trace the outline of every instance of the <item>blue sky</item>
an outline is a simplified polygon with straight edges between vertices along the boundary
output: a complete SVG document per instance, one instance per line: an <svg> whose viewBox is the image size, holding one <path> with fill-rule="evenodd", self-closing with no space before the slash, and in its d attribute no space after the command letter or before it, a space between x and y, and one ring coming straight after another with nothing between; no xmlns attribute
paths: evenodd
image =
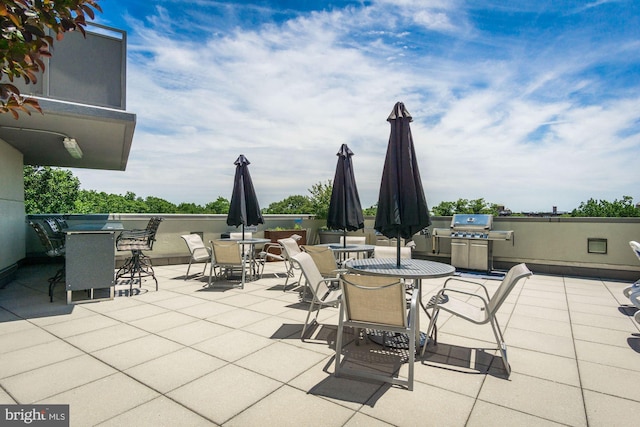
<svg viewBox="0 0 640 427"><path fill-rule="evenodd" d="M340 144L347 143L354 153L354 168L363 207L375 204L390 130L386 119L396 101L403 101L413 117L412 131L427 200L431 206L446 201L481 198L517 211L571 210L590 198L613 200L628 194L640 203L640 48L640 2L633 0L554 1L536 0L507 1L489 0L254 1L101 0L103 11L95 21L128 31L127 110L138 116L127 172L73 170L84 188L122 194L129 190L142 197L155 196L174 202L205 203L231 194L235 158L242 153L251 161L250 169L262 208L293 194L306 195L313 184L333 178Z"/></svg>

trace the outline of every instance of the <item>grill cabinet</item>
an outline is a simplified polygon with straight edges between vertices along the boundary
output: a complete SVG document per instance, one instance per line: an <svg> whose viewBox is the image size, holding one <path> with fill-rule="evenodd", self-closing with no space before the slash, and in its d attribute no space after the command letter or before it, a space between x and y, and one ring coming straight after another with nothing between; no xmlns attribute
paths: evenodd
<svg viewBox="0 0 640 427"><path fill-rule="evenodd" d="M472 270L491 271L492 267L493 247L493 240L508 240L512 238L513 231L492 231L493 216L488 214L454 214L449 229L434 229L433 239L446 238L451 238L451 264L456 268ZM434 251L439 245L434 245Z"/></svg>

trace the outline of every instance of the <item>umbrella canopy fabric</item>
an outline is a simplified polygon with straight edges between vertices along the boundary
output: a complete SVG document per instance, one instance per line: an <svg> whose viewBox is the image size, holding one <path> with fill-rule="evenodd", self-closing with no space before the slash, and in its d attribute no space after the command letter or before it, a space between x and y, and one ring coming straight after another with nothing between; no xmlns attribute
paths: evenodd
<svg viewBox="0 0 640 427"><path fill-rule="evenodd" d="M243 232L245 225L249 226L263 224L264 220L261 213L256 195L248 168L250 163L246 157L241 154L234 163L236 166L233 191L230 204L229 212L227 218L227 224L231 226L243 226Z"/></svg>
<svg viewBox="0 0 640 427"><path fill-rule="evenodd" d="M334 179L327 220L327 227L335 230L354 231L364 228L364 219L354 174L352 159L353 153L346 144L342 144L338 153L337 152L338 160Z"/></svg>
<svg viewBox="0 0 640 427"><path fill-rule="evenodd" d="M391 131L382 176L374 228L388 238L409 239L415 234L431 224L429 213L419 171L410 128L411 116L402 102L397 102L387 120L391 126Z"/></svg>

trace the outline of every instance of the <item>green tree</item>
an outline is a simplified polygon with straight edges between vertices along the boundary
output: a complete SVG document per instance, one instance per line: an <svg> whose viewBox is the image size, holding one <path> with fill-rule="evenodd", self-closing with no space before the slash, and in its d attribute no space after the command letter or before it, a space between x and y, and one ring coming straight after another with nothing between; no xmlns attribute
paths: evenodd
<svg viewBox="0 0 640 427"><path fill-rule="evenodd" d="M158 197L149 196L145 199L145 203L147 207L147 212L152 213L176 213L177 209L176 205L170 202Z"/></svg>
<svg viewBox="0 0 640 427"><path fill-rule="evenodd" d="M54 39L47 32L47 28L55 35L57 40L61 40L67 31L79 31L85 35L86 16L94 20L94 10L102 12L97 0L3 0L0 4L0 27L2 35L0 39L0 113L10 112L17 120L21 111L31 114L29 108L42 112L38 102L35 98L24 98L17 87L11 84L15 79L23 79L26 84L37 83L37 74L45 70L44 58L50 57ZM12 82L7 84L6 79Z"/></svg>
<svg viewBox="0 0 640 427"><path fill-rule="evenodd" d="M317 219L326 219L328 216L328 212L333 188L331 179L325 183L319 182L313 185L311 189L307 190L312 194L309 199L311 206L311 211L307 213L315 214Z"/></svg>
<svg viewBox="0 0 640 427"><path fill-rule="evenodd" d="M371 216L375 217L377 212L377 203L368 208L363 209L363 215L366 216Z"/></svg>
<svg viewBox="0 0 640 427"><path fill-rule="evenodd" d="M579 207L571 212L572 217L640 217L640 209L633 204L633 198L629 196L623 196L621 201L616 199L612 202L604 200L596 200L592 198L586 202L582 202Z"/></svg>
<svg viewBox="0 0 640 427"><path fill-rule="evenodd" d="M80 190L77 198L75 202L75 208L74 213L149 213L146 203L142 199L137 197L134 193L128 191L125 195L111 194L103 192L98 192L94 190Z"/></svg>
<svg viewBox="0 0 640 427"><path fill-rule="evenodd" d="M25 166L23 171L24 175L24 188L25 210L27 214L60 213L71 213L74 209L74 203L78 195L80 185L80 181L70 171L56 168L36 166Z"/></svg>
<svg viewBox="0 0 640 427"><path fill-rule="evenodd" d="M309 197L298 195L294 195L288 197L281 201L272 203L265 209L263 209L263 213L270 214L302 214L304 213L311 214L313 207Z"/></svg>
<svg viewBox="0 0 640 427"><path fill-rule="evenodd" d="M437 216L451 216L455 214L492 214L496 216L500 214L499 205L495 204L489 204L482 198L472 200L464 199L459 199L454 202L448 201L444 201L432 208L433 214Z"/></svg>
<svg viewBox="0 0 640 427"><path fill-rule="evenodd" d="M456 207L454 203L452 202L443 201L432 209L433 214L437 216L452 216L455 212L456 214Z"/></svg>
<svg viewBox="0 0 640 427"><path fill-rule="evenodd" d="M228 214L230 206L230 201L223 197L219 196L216 201L208 203L205 207L206 213L217 214Z"/></svg>
<svg viewBox="0 0 640 427"><path fill-rule="evenodd" d="M195 203L186 203L184 202L177 205L177 209L176 211L177 213L186 214L199 214L204 213L204 209L202 206L194 204Z"/></svg>

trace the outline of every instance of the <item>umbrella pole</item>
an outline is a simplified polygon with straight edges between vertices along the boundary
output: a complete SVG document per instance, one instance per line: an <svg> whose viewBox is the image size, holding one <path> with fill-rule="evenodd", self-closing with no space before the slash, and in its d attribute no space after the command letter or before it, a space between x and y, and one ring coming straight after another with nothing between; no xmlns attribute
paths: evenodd
<svg viewBox="0 0 640 427"><path fill-rule="evenodd" d="M398 232L397 239L397 268L400 268L401 264L400 265L401 251L400 235Z"/></svg>
<svg viewBox="0 0 640 427"><path fill-rule="evenodd" d="M346 248L346 240L347 232L346 227L343 231L343 247Z"/></svg>

